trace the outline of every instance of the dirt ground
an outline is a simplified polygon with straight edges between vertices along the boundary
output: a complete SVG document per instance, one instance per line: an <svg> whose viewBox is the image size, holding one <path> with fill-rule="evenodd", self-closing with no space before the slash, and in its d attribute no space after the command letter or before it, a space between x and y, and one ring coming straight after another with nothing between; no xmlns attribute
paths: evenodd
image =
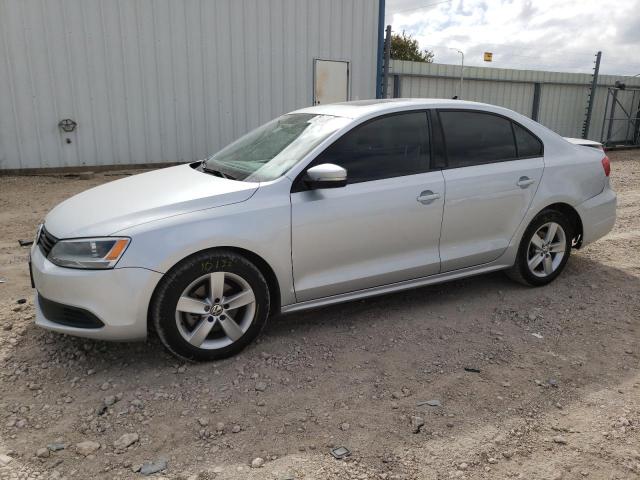
<svg viewBox="0 0 640 480"><path fill-rule="evenodd" d="M499 273L273 319L258 342L233 359L207 364L181 364L164 352L156 338L140 344L112 344L67 337L37 329L26 264L28 249L19 247L17 239L30 239L47 211L69 195L118 177L113 174L98 174L90 179L55 177L0 177L0 278L7 281L0 283L0 479L116 479L145 478L139 470L147 462L165 469L149 478L186 479L504 479L639 479L640 473L640 151L612 152L612 181L619 195L618 222L610 236L573 254L564 273L550 286L535 289L518 286ZM329 454L333 446L346 446L352 453L346 460L336 460Z"/></svg>

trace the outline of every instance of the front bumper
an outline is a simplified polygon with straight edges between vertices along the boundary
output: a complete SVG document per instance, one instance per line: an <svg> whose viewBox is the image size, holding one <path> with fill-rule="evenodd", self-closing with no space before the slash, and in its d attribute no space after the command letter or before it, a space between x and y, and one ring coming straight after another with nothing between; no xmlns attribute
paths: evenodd
<svg viewBox="0 0 640 480"><path fill-rule="evenodd" d="M576 207L582 221L583 227L583 237L582 246L591 243L609 233L615 224L616 216L617 197L614 191L607 186L600 194L584 202Z"/></svg>
<svg viewBox="0 0 640 480"><path fill-rule="evenodd" d="M34 244L31 253L31 265L34 284L38 294L35 299L36 311L36 325L54 331L71 335L103 340L126 341L146 339L147 334L147 311L152 292L163 274L143 268L125 268L106 270L84 270L59 267L53 264L46 259L38 246ZM81 328L63 324L46 317L38 296L43 297L49 301L83 310L97 317L104 325L97 328Z"/></svg>

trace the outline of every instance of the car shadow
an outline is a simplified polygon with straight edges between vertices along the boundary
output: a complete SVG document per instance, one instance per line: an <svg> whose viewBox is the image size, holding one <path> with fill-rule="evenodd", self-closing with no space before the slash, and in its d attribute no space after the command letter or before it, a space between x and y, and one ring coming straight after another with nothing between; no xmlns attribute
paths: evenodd
<svg viewBox="0 0 640 480"><path fill-rule="evenodd" d="M266 332L269 335L286 335L292 326L314 330L320 325L336 326L346 321L352 324L367 322L369 317L382 311L411 312L417 308L424 308L429 312L432 308L443 305L456 306L461 313L465 311L465 307L472 308L474 302L487 302L497 305L501 302L509 303L510 296L515 295L514 301L529 302L537 298L558 296L560 300L570 300L575 296L586 295L590 298L597 293L598 297L604 294L615 295L619 285L638 283L638 278L624 271L595 261L583 255L573 254L564 272L552 284L542 287L530 287L519 284L511 280L501 271L496 272L379 296L324 307L308 311L282 315L272 320Z"/></svg>
<svg viewBox="0 0 640 480"><path fill-rule="evenodd" d="M162 409L162 415L147 419L147 425L166 432L176 444L193 444L193 428L175 429L166 418L180 419L196 403L209 402L218 421L242 423L248 435L243 442L219 455L230 461L244 458L256 451L295 452L298 444L348 442L351 447L373 457L384 454L385 439L400 438L408 446L419 446L425 438L410 434L406 419L417 411L426 419L429 432L443 432L455 437L480 424L493 424L522 416L530 408L540 414L557 411L557 404L567 405L604 386L618 385L637 373L638 355L629 348L637 346L640 287L637 276L594 260L580 251L570 259L565 271L553 284L532 289L512 282L500 272L274 318L268 324L259 340L236 357L212 363L187 365L164 352L157 338L139 344L117 344L61 336L30 326L3 368L20 372L19 376L5 375L0 383L8 404L13 400L10 384L36 382L44 373L52 384L65 386L45 393L52 398L35 397L33 402L45 401L64 406L64 395L74 396L73 411L86 411L99 407L105 394L99 387L107 383L109 392L122 392L124 404L136 397ZM444 407L425 411L417 402L436 398ZM336 428L338 420L355 426L349 431ZM258 400L269 409L268 417L260 411ZM266 389L256 387L257 380L265 379ZM59 422L58 430L70 428Z"/></svg>
<svg viewBox="0 0 640 480"><path fill-rule="evenodd" d="M598 262L578 253L573 255L562 275L550 285L534 288L514 283L501 272L481 275L453 281L324 307L308 311L281 315L270 319L258 342L258 346L249 346L239 357L250 356L270 342L279 341L299 341L302 334L307 340L329 328L326 333L334 334L333 329L345 327L356 330L374 321L377 326L389 319L385 329L391 336L396 323L392 317L400 317L403 327L412 323L414 316L419 315L419 324L428 327L431 320L442 327L441 313L459 313L460 319L444 319L447 328L464 327L464 322L470 315L478 318L481 311L498 309L501 304L544 310L545 303L566 301L570 303L585 299L585 305L580 306L579 311L584 311L594 304L595 297L601 305L608 297L617 298L621 285L629 286L638 285L638 278L624 271ZM59 344L66 351L84 352L87 356L99 361L102 356L118 358L134 356L129 367L138 370L148 363L152 367L160 361L173 365L183 363L167 354L159 354L159 341L152 335L148 342L118 343L98 341L45 332L34 326L29 328L44 351ZM586 317L595 317L587 312ZM540 305L539 299L546 300Z"/></svg>

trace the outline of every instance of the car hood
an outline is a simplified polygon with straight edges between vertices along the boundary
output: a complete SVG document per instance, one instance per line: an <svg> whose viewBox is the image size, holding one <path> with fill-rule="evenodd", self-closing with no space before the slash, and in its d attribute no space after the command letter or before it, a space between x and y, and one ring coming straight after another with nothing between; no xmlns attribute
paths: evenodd
<svg viewBox="0 0 640 480"><path fill-rule="evenodd" d="M67 238L111 235L126 228L171 216L242 202L250 198L259 187L259 183L242 182L221 178L195 170L189 165L180 165L136 175L111 182L85 191L66 200L54 208L45 219L46 229L57 238Z"/></svg>

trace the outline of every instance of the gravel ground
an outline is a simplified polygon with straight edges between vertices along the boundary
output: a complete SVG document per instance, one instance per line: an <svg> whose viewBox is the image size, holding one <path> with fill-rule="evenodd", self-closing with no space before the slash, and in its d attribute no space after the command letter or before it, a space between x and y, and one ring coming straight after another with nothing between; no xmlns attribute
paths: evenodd
<svg viewBox="0 0 640 480"><path fill-rule="evenodd" d="M156 338L140 344L113 344L76 339L42 331L33 325L34 312L26 265L27 249L18 246L17 239L32 238L37 223L53 205L74 193L118 177L117 173L95 175L88 179L60 177L0 177L0 278L7 281L0 284L0 479L115 479L144 478L144 472L165 468L148 478L189 479L446 479L450 478L595 479L640 478L640 151L612 152L612 180L619 195L618 223L610 236L572 255L564 274L550 286L534 289L513 284L499 273L273 319L258 342L233 359L207 364L181 364L164 352ZM334 446L347 446L352 455L344 461L329 455Z"/></svg>

